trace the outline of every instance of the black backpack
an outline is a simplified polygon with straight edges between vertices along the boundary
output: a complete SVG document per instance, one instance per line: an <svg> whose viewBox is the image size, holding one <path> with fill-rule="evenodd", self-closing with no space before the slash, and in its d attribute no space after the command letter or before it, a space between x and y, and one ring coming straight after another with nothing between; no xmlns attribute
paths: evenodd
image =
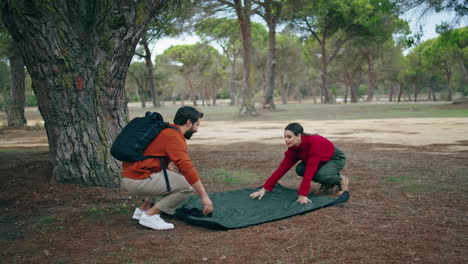
<svg viewBox="0 0 468 264"><path fill-rule="evenodd" d="M152 158L158 158L160 159L165 178L167 191L171 191L164 160L165 156L144 156L143 152L146 148L156 137L163 129L168 128L178 129L176 127L170 126L168 122L164 122L162 115L156 112L147 112L144 117L139 117L135 118L128 123L119 134L112 144L110 152L112 156L118 160L128 162L134 162Z"/></svg>

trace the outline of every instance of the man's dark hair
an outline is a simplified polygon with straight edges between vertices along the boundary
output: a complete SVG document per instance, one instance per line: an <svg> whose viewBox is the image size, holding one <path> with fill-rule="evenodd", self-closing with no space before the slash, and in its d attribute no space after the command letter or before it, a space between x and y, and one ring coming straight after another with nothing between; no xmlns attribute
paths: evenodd
<svg viewBox="0 0 468 264"><path fill-rule="evenodd" d="M301 124L297 123L291 123L286 126L285 130L288 130L293 132L295 136L298 136L300 134L304 134L304 130Z"/></svg>
<svg viewBox="0 0 468 264"><path fill-rule="evenodd" d="M180 108L179 108L175 115L173 123L181 126L186 124L189 119L192 123L196 123L199 119L203 117L203 113L199 111L195 108L190 106L184 106Z"/></svg>

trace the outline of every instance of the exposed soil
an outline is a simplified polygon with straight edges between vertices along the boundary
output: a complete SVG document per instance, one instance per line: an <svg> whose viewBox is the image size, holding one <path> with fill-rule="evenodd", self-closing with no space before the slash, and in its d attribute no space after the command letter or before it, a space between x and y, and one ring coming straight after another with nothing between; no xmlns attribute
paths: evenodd
<svg viewBox="0 0 468 264"><path fill-rule="evenodd" d="M330 137L347 154L348 162L344 172L351 179L350 190L351 199L347 203L278 221L230 231L216 231L190 225L168 216L163 216L177 227L172 231L155 231L144 228L131 219L132 210L140 202L122 190L59 184L52 181L44 130L40 129L12 130L0 129L0 263L418 263L468 263L468 186L466 179L468 168L468 128L466 119L413 120L384 124L384 120L373 120L374 127L359 125L341 129L345 125L337 123L334 129L326 130L334 122L320 123L320 133ZM227 128L223 126L223 132L208 129L214 124L206 122L189 145L190 154L202 177L211 169L246 170L259 176L242 184L230 184L220 179L204 177L205 186L209 192L215 192L261 185L279 163L285 148L281 141L281 133L284 123L254 124L247 122ZM289 172L282 181L285 186L298 187L299 179ZM380 126L391 127L385 141ZM419 135L425 137L425 142L410 140ZM418 125L425 131L403 128ZM275 136L258 128L276 130ZM230 142L223 133L232 130ZM306 128L319 123L311 122ZM464 132L454 133L451 128Z"/></svg>

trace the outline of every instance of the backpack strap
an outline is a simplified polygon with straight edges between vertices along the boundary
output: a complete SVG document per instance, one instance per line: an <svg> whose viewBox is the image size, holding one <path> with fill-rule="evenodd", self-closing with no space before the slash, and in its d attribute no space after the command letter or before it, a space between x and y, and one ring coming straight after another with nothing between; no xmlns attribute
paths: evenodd
<svg viewBox="0 0 468 264"><path fill-rule="evenodd" d="M164 160L165 156L144 156L144 159L157 158L159 158L161 163L161 165L163 172L166 185L167 192L170 192L171 190L171 189L170 185L166 168L165 162Z"/></svg>

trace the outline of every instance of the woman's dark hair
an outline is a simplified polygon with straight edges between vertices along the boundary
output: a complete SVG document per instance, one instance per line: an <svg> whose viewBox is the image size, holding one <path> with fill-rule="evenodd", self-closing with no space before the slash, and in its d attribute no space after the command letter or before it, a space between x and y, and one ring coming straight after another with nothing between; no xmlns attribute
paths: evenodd
<svg viewBox="0 0 468 264"><path fill-rule="evenodd" d="M304 134L304 130L301 124L297 123L289 123L285 128L285 130L288 130L293 132L295 136L298 136L300 134Z"/></svg>
<svg viewBox="0 0 468 264"><path fill-rule="evenodd" d="M189 106L184 106L180 108L179 108L175 115L173 122L177 125L185 125L189 119L192 123L196 123L199 119L203 117L204 114L196 109L196 108Z"/></svg>

